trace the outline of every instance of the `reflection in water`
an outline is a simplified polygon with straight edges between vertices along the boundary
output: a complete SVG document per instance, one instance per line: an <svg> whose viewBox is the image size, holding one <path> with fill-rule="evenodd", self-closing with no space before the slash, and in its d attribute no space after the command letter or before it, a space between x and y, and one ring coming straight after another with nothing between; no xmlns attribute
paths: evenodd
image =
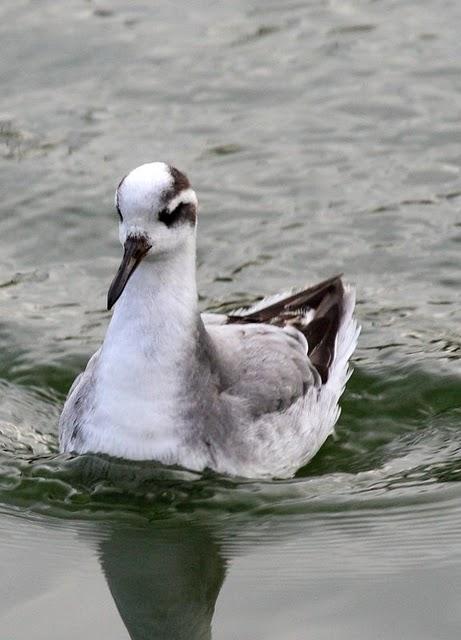
<svg viewBox="0 0 461 640"><path fill-rule="evenodd" d="M408 623L418 625L426 613L429 599L443 617L447 601L434 586L434 571L455 594L460 563L461 502L459 485L461 458L459 443L459 379L433 376L416 369L379 378L356 371L344 405L344 415L337 439L326 444L318 456L295 480L279 482L248 482L157 465L149 461L133 462L93 455L71 456L54 455L54 438L30 428L0 422L0 508L34 517L43 514L47 531L67 520L94 552L94 543L108 587L131 639L210 639L212 619L215 639L233 633L235 637L268 638L267 624L274 637L304 637L307 628L313 637L333 637L332 623L341 637L369 638L363 631L364 598L375 619L382 611L381 602L385 602L397 620L408 613L394 604L394 593L407 597L416 582L413 573L421 567L420 586L414 595L418 612ZM103 585L108 600L97 601L93 618L82 621L88 632L77 637L92 637L114 612L111 598ZM35 632L13 637L36 637L37 615L26 587L14 599L23 615L22 626ZM67 625L75 591L56 594L50 586L47 595L52 614L62 606L61 624ZM33 560L22 564L26 573L49 573L41 550ZM230 557L235 558L218 614L213 613ZM18 392L24 408L40 406L34 390ZM71 563L80 553L65 541L57 556ZM31 548L28 532L19 542L16 525L10 538ZM41 599L42 618L48 622L47 599ZM62 640L60 629L55 629L43 637ZM389 571L407 581L398 585L389 579ZM340 591L345 599L340 617L336 597ZM389 615L378 622L385 637ZM14 403L5 403L8 418L13 418ZM9 545L2 541L3 558L10 556ZM279 626L271 625L274 606ZM10 618L10 629L15 630L19 620ZM452 638L460 634L451 633L430 636ZM317 633L316 624L324 625L324 634Z"/></svg>
<svg viewBox="0 0 461 640"><path fill-rule="evenodd" d="M187 640L205 640L211 638L211 623L216 601L225 576L225 563L220 555L219 548L208 532L193 525L157 522L144 528L136 528L113 525L108 537L100 543L100 562L109 587L119 612L133 640Z"/></svg>

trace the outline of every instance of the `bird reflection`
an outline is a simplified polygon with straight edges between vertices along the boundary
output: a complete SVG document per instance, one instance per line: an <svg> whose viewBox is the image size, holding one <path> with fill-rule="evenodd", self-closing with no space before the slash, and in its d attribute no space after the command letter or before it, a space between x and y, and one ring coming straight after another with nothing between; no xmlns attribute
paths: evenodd
<svg viewBox="0 0 461 640"><path fill-rule="evenodd" d="M118 524L113 526L107 538L100 542L99 551L100 562L115 603L132 640L206 640L211 638L211 623L216 601L225 576L225 563L220 554L219 546L208 531L193 524L163 521L140 528Z"/></svg>

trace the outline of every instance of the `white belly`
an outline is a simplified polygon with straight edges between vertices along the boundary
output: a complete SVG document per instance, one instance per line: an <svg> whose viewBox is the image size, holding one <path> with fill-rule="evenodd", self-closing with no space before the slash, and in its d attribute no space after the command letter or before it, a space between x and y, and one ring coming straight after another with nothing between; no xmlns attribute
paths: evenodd
<svg viewBox="0 0 461 640"><path fill-rule="evenodd" d="M180 464L189 468L203 468L207 463L199 452L201 448L198 442L197 451L185 450L185 440L186 430L192 426L185 424L181 416L180 392L177 373L170 367L152 366L152 362L147 362L138 354L122 355L118 354L116 367L106 353L98 368L94 406L85 425L85 441L81 452L90 451L97 451L114 456L138 460L147 459L155 460L168 464Z"/></svg>

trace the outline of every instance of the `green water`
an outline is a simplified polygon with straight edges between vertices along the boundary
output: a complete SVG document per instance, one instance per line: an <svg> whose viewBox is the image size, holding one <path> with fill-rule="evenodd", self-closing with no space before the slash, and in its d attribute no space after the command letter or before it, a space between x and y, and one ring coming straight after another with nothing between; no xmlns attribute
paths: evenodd
<svg viewBox="0 0 461 640"><path fill-rule="evenodd" d="M355 640L452 640L461 634L461 401L460 267L461 227L461 5L453 0L210 1L183 3L4 0L0 8L0 195L0 640L123 639ZM57 420L68 386L98 346L107 327L106 292L121 255L111 197L118 180L133 166L155 159L167 160L187 172L201 199L198 274L202 308L222 308L341 272L358 287L357 314L363 328L335 439L328 441L316 458L291 481L247 482L89 456L72 459L57 454Z"/></svg>

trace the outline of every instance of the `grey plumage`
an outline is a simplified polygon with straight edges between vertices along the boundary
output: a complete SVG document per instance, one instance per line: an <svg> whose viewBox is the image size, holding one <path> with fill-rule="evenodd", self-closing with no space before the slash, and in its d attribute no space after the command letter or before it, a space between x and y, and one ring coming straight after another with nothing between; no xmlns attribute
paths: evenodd
<svg viewBox="0 0 461 640"><path fill-rule="evenodd" d="M315 454L332 430L339 414L338 401L349 374L348 361L357 343L358 329L353 316L355 297L352 287L344 286L340 277L333 277L313 287L264 300L252 307L226 315L199 314L197 306L196 265L196 225L198 200L185 175L164 163L148 163L133 170L120 182L115 199L119 217L119 235L124 251L121 263L109 289L108 306L115 309L101 347L71 389L60 419L60 445L62 451L103 453L133 459L150 459L200 470L208 467L223 473L251 477L290 476Z"/></svg>
<svg viewBox="0 0 461 640"><path fill-rule="evenodd" d="M309 346L305 337L309 333L309 325L322 317L317 310L332 308L324 302L331 297L331 286L338 288L339 276L315 287L317 309L309 307L306 292L294 302L285 303L283 298L276 303L228 316L205 314L198 319L190 349L177 364L177 374L181 384L176 400L178 420L191 426L183 434L181 447L199 451L207 466L236 475L248 475L247 469L252 469L251 475L266 475L266 468L272 468L272 475L287 476L308 460L318 447L318 440L326 437L320 419L307 434L303 434L302 414L308 404L314 405L325 385L318 370L325 365L314 366L307 352L314 352L327 334L325 330ZM94 399L100 350L89 361L86 371L77 378L69 393L69 398L61 418L61 447L66 450L81 450L85 432ZM341 284L335 304L342 310L344 292ZM290 447L295 443L289 457L280 454ZM270 322L261 324L254 321L259 317ZM341 323L338 317L335 328ZM332 343L333 350L337 331Z"/></svg>

